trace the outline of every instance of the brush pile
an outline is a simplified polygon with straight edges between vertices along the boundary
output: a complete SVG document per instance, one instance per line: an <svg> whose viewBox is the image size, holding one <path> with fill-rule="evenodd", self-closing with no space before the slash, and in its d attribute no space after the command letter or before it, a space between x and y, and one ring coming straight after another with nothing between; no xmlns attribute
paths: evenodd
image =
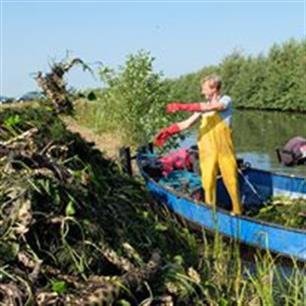
<svg viewBox="0 0 306 306"><path fill-rule="evenodd" d="M164 274L172 265L165 267L166 262L171 262L178 253L185 253L190 262L196 263L198 256L194 241L176 226L170 226L163 220L163 216L153 213L147 194L140 183L124 175L113 161L104 158L103 154L76 134L69 132L59 117L46 108L38 107L26 108L0 111L0 274L0 305L22 305L26 304L51 305L125 305L137 304L151 295L149 305L173 305L173 299L167 287L178 288ZM181 275L185 273L182 267Z"/></svg>
<svg viewBox="0 0 306 306"><path fill-rule="evenodd" d="M254 216L258 220L276 223L284 226L289 227L306 230L306 199L291 199L287 197L274 197L261 208Z"/></svg>

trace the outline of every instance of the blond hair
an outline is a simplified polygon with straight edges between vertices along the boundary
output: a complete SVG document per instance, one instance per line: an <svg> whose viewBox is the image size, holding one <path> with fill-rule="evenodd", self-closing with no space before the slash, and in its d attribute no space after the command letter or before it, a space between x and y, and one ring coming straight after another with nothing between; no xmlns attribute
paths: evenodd
<svg viewBox="0 0 306 306"><path fill-rule="evenodd" d="M222 81L220 76L216 74L211 74L203 78L201 84L203 84L208 81L210 82L210 85L208 86L212 87L217 88L215 89L220 90L222 85Z"/></svg>

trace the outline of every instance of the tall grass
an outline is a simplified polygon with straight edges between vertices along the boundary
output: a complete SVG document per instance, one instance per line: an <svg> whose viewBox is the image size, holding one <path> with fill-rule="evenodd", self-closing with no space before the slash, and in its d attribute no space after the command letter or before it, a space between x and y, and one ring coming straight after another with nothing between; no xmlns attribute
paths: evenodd
<svg viewBox="0 0 306 306"><path fill-rule="evenodd" d="M213 235L203 230L196 233L184 223L184 231L190 246L196 248L198 255L188 262L183 255L176 255L173 262L164 267L165 273L163 277L166 289L171 292L176 294L178 305L261 305L266 306L277 305L305 305L305 285L306 277L304 268L293 259L285 261L264 251L260 251L249 248L246 257L244 248L235 241L223 238L217 231ZM162 214L171 221L167 231L181 231L181 221L175 218L165 206Z"/></svg>

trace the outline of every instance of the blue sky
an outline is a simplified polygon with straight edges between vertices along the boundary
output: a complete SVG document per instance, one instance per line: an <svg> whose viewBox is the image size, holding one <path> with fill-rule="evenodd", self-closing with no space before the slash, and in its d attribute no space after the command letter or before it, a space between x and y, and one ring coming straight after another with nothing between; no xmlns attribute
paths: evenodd
<svg viewBox="0 0 306 306"><path fill-rule="evenodd" d="M39 71L48 72L48 63L53 59L62 60L69 49L73 56L82 58L85 62L92 63L99 61L114 68L124 64L127 55L142 49L149 51L155 58L155 69L162 72L167 77L175 77L201 69L205 66L217 64L235 49L243 50L247 55L256 55L267 52L274 43L280 44L291 38L301 39L305 38L305 1L253 1L249 0L241 1L92 1L27 1L1 0L1 95L18 96L28 91L38 89L31 73ZM73 68L68 77L68 84L77 88L95 87L100 86L101 82L79 68Z"/></svg>

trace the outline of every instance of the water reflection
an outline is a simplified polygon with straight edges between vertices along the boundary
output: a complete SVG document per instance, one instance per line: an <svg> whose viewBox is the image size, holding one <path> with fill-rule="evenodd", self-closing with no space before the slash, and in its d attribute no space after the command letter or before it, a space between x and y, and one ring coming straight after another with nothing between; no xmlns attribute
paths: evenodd
<svg viewBox="0 0 306 306"><path fill-rule="evenodd" d="M235 110L233 118L233 132L234 140L237 156L243 158L257 168L279 172L306 177L306 166L290 167L286 167L279 164L275 151L276 148L283 146L291 137L298 136L306 137L306 114L297 114L278 112ZM180 144L183 146L189 146L196 143L197 130L196 129Z"/></svg>

